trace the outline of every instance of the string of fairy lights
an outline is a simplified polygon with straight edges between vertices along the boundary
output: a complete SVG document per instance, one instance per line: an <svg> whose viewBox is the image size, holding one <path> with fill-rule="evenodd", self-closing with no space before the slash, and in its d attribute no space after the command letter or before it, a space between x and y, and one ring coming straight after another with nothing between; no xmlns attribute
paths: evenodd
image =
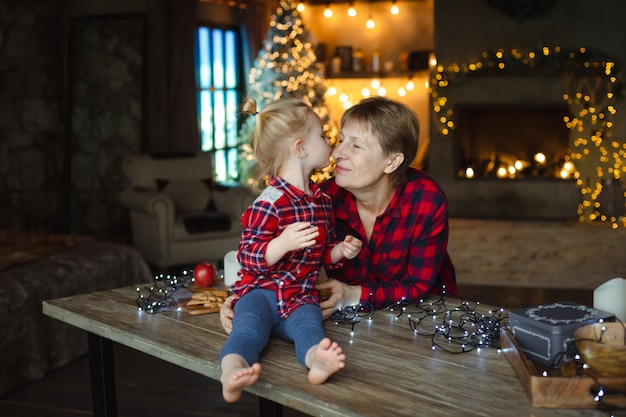
<svg viewBox="0 0 626 417"><path fill-rule="evenodd" d="M137 295L136 302L139 309L147 313L152 314L162 311L170 307L178 307L174 295L179 289L185 288L192 279L193 275L191 270L185 269L179 274L156 274L153 278L153 282L149 285L141 287L136 287Z"/></svg>
<svg viewBox="0 0 626 417"><path fill-rule="evenodd" d="M565 91L563 97L573 114L563 120L570 131L570 149L567 158L577 168L574 177L582 198L577 211L581 221L593 221L610 222L613 229L626 225L625 203L616 209L612 200L603 207L602 192L615 193L610 186L619 186L620 180L626 173L626 141L613 138L613 117L616 113L616 93L621 87L620 73L614 60L595 53L589 53L584 47L577 50L564 50L559 47L552 48L545 46L539 50L523 53L515 49L506 52L501 49L494 52L484 51L478 61L467 63L454 63L446 66L438 64L432 72L430 83L432 108L437 124L436 131L443 136L449 136L456 128L453 106L448 97L447 88L460 78L484 71L509 71L520 68L558 70L565 76L570 73L604 77L605 83L602 89L587 80L579 83L575 92ZM620 189L622 201L626 201L626 192Z"/></svg>
<svg viewBox="0 0 626 417"><path fill-rule="evenodd" d="M447 297L445 291L438 299L425 301L413 302L407 299L403 299L383 309L396 314L396 321L406 316L408 328L416 335L430 338L431 348L435 350L439 349L449 353L458 354L486 348L493 348L500 349L500 331L502 326L508 322L506 311L507 306L502 306L496 309L489 310L487 314L480 313L478 307L480 303L460 300L460 304L450 307L447 303ZM342 309L336 312L330 317L331 321L338 325L350 327L352 335L356 330L356 326L362 319L373 320L376 309L371 303L366 303Z"/></svg>

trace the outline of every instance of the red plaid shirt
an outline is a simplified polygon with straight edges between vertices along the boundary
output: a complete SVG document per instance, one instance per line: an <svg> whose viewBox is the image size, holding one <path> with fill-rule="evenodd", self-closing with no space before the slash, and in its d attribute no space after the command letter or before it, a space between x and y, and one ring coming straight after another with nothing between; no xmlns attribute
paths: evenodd
<svg viewBox="0 0 626 417"><path fill-rule="evenodd" d="M278 313L284 319L302 304L319 304L319 295L313 286L319 275L321 266L331 266L330 251L338 242L330 243L335 236L332 227L332 200L316 184L311 184L313 195L312 197L278 177L272 176L269 180L268 186L242 216L243 231L238 253L238 260L241 265L240 280L231 285L231 290L238 298L255 288L269 289L276 292ZM319 227L319 235L314 246L290 252L270 268L265 261L265 252L270 241L281 234L286 227L295 222L308 222Z"/></svg>
<svg viewBox="0 0 626 417"><path fill-rule="evenodd" d="M440 293L444 285L448 295L457 296L455 269L447 251L448 233L447 199L443 191L431 178L421 171L410 169L405 184L399 185L386 211L376 219L370 241L365 243L356 258L344 262L342 268L328 271L328 276L348 284L362 286L361 302L372 302L378 309L404 299L417 301L429 293ZM367 242L366 235L357 210L354 195L337 186L333 178L321 186L333 199L336 235L340 240L349 234Z"/></svg>

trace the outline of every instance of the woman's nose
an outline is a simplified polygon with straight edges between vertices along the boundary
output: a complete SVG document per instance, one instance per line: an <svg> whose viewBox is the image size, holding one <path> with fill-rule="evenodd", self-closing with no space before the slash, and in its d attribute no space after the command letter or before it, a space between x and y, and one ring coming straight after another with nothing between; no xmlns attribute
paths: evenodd
<svg viewBox="0 0 626 417"><path fill-rule="evenodd" d="M335 160L339 159L342 152L342 147L343 143L341 142L340 142L334 147L336 148L332 151L331 155Z"/></svg>

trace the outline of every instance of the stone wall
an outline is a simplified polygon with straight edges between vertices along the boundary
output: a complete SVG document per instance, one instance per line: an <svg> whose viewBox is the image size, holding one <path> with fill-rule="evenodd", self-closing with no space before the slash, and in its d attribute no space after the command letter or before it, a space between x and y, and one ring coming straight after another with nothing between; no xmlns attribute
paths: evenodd
<svg viewBox="0 0 626 417"><path fill-rule="evenodd" d="M51 218L62 205L63 174L65 147L62 129L62 31L60 21L59 2L54 0L22 1L0 0L0 226L14 228L29 228L58 227Z"/></svg>
<svg viewBox="0 0 626 417"><path fill-rule="evenodd" d="M73 233L87 234L102 237L121 236L128 235L127 210L117 203L119 194L127 182L123 176L121 165L126 154L140 152L142 143L144 112L143 99L144 89L144 19L142 15L130 14L115 16L78 18L72 20L69 26L71 32L68 57L69 75L68 126L70 174L69 191L71 220L70 229Z"/></svg>
<svg viewBox="0 0 626 417"><path fill-rule="evenodd" d="M121 162L125 154L140 151L144 132L144 73L145 29L144 14L133 13L117 14L107 13L66 18L62 0L0 1L0 227L22 230L84 234L106 239L129 240L127 213L117 202L117 197L125 183L121 170Z"/></svg>

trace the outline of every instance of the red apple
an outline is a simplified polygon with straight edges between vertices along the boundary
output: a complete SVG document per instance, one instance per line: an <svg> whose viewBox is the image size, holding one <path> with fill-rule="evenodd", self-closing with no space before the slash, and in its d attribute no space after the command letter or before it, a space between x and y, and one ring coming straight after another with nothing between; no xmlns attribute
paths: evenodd
<svg viewBox="0 0 626 417"><path fill-rule="evenodd" d="M202 287L212 287L215 283L217 276L217 271L216 266L209 262L201 262L194 268L193 277L195 282L197 286Z"/></svg>

